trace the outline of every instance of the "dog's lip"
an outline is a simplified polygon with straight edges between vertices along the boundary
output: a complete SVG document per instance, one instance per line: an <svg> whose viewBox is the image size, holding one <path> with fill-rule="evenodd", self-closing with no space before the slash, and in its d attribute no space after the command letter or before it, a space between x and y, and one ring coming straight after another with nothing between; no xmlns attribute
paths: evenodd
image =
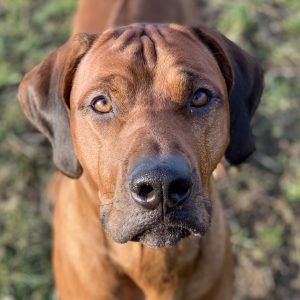
<svg viewBox="0 0 300 300"><path fill-rule="evenodd" d="M187 238L194 233L190 230L181 226L169 226L161 224L160 225L144 231L134 237L131 241L139 242L144 245L150 248L156 248L167 247L167 248L176 246L179 241L183 239ZM198 235L201 237L200 233L195 233Z"/></svg>
<svg viewBox="0 0 300 300"><path fill-rule="evenodd" d="M167 208L163 218L159 211L155 210L137 212L133 217L122 220L124 222L118 226L108 218L111 211L111 207L105 207L100 210L100 219L107 234L116 242L122 244L131 241L138 241L144 243L140 240L147 236L156 239L163 239L166 233L170 238L174 240L180 235L180 231L187 231L191 237L201 238L205 235L210 225L211 217L211 210L207 210L208 205L202 203L203 201L210 203L210 199L203 197L200 202L201 206L198 210L195 206L191 205L186 207L174 208ZM159 230L163 227L164 225L164 230Z"/></svg>
<svg viewBox="0 0 300 300"><path fill-rule="evenodd" d="M199 224L197 226L190 224L185 224L181 222L175 222L165 223L158 221L148 224L141 224L133 228L128 232L122 235L117 235L112 232L110 228L106 222L103 222L103 218L102 221L105 231L112 237L115 242L123 244L130 241L135 242L140 242L148 246L150 245L142 241L151 235L156 239L163 239L167 231L173 242L169 243L167 241L164 245L154 246L149 247L175 246L178 241L183 238L189 236L193 236L198 238L202 238L205 234L208 228L203 224Z"/></svg>
<svg viewBox="0 0 300 300"><path fill-rule="evenodd" d="M140 241L141 237L145 236L145 235L149 234L154 231L157 227L165 227L165 229L174 231L176 230L182 232L183 234L182 238L187 236L192 235L196 237L202 237L204 234L204 232L199 232L201 231L194 228L192 228L185 226L184 226L177 224L178 225L172 224L157 224L157 225L149 227L145 229L144 229L137 234L132 237L131 240L132 241Z"/></svg>

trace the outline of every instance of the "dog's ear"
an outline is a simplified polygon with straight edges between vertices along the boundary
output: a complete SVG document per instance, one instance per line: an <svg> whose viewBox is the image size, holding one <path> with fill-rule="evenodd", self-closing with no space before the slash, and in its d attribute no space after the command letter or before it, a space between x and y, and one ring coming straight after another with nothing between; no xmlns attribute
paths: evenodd
<svg viewBox="0 0 300 300"><path fill-rule="evenodd" d="M58 169L71 178L78 178L82 172L82 168L75 155L73 148L69 123L69 99L71 91L73 78L77 67L80 61L96 39L96 35L84 34L77 34L61 47L54 51L40 64L35 67L25 75L19 87L18 97L22 107L27 117L39 131L45 135L52 145L53 151L53 159Z"/></svg>
<svg viewBox="0 0 300 300"><path fill-rule="evenodd" d="M259 103L264 85L263 78L263 70L255 59L221 34L203 25L195 27L191 27L194 33L209 49L216 59L225 79L229 95L230 107L230 143L226 151L225 156L228 162L234 165L241 163L255 151L255 142L250 123L253 115Z"/></svg>

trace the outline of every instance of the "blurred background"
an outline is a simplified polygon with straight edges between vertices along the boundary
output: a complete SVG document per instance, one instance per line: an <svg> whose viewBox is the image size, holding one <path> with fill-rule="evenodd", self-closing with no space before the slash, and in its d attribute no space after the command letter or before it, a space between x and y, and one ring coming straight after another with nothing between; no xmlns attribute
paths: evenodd
<svg viewBox="0 0 300 300"><path fill-rule="evenodd" d="M259 59L266 70L264 95L253 123L257 141L257 151L248 163L237 169L232 167L220 182L220 191L228 215L236 264L236 299L256 300L261 299L279 300L283 299L296 300L300 299L300 118L300 0L212 0L208 1L198 0L199 12L202 20L206 21ZM52 299L54 295L51 267L51 204L45 192L48 179L54 171L49 145L42 136L33 129L26 120L17 102L16 96L18 83L25 72L38 63L53 49L65 42L69 34L71 18L76 4L76 0L0 0L0 300L27 299Z"/></svg>

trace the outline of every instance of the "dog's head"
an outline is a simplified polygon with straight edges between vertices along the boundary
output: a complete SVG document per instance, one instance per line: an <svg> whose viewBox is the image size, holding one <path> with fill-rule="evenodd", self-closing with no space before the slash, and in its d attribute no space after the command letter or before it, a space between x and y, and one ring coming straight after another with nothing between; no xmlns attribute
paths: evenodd
<svg viewBox="0 0 300 300"><path fill-rule="evenodd" d="M213 171L224 155L231 164L238 164L243 161L254 151L255 147L250 125L250 120L258 104L263 86L262 71L255 60L220 34L203 27L192 28L176 25L136 24L108 31L98 36L85 34L75 36L25 76L20 86L19 99L27 116L40 131L47 136L53 147L54 160L58 168L67 175L74 178L80 177L83 168L97 187L101 204L101 219L105 229L115 241L122 243L132 240L136 240L153 247L172 245L189 234L202 235L207 231L211 218L212 204L209 198L209 181Z"/></svg>

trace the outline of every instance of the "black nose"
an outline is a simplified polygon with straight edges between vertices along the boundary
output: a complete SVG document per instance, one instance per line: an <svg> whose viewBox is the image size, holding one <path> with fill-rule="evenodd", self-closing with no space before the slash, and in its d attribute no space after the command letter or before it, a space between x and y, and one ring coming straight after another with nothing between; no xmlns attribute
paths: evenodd
<svg viewBox="0 0 300 300"><path fill-rule="evenodd" d="M161 159L147 158L138 162L129 173L128 182L129 190L134 200L143 207L151 209L156 208L160 203L164 202L169 207L174 207L179 206L185 202L190 196L192 183L192 173L190 167L184 159L176 155L171 155Z"/></svg>

